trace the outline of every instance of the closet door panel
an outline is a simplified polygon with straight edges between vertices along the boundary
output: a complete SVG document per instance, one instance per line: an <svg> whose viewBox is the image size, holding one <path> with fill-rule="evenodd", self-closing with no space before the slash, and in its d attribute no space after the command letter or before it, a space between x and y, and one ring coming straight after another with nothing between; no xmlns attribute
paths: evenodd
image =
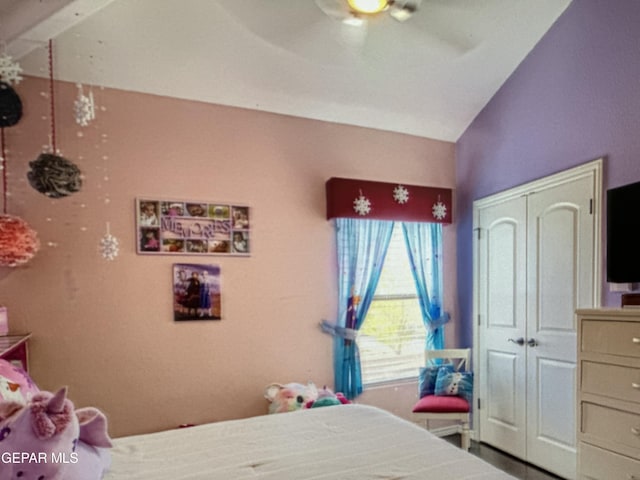
<svg viewBox="0 0 640 480"><path fill-rule="evenodd" d="M526 390L524 337L526 332L526 198L518 197L484 209L480 212L481 238L479 245L481 249L479 270L482 280L479 285L480 313L482 320L480 330L480 367L478 377L483 407L479 412L483 441L514 455L522 457L526 455L525 431L526 427Z"/></svg>
<svg viewBox="0 0 640 480"><path fill-rule="evenodd" d="M587 177L529 194L528 208L527 311L527 387L527 460L566 478L575 478L577 442L575 432L576 380L576 338L575 309L593 305L593 241L594 219L590 208L593 195L593 180Z"/></svg>
<svg viewBox="0 0 640 480"><path fill-rule="evenodd" d="M492 401L487 403L486 407L487 411L487 422L491 423L500 428L507 428L517 432L519 419L518 410L518 396L512 385L517 385L518 369L518 356L507 352L502 352L493 350L487 353L487 390L500 393L496 395L492 395Z"/></svg>
<svg viewBox="0 0 640 480"><path fill-rule="evenodd" d="M538 214L535 220L536 224L534 232L538 235L533 239L532 251L534 254L530 260L535 266L535 277L537 296L535 297L537 314L534 318L538 323L533 331L549 330L571 332L575 332L575 322L573 318L574 307L577 303L576 294L577 290L576 279L572 272L576 272L579 255L577 242L578 236L579 213L573 205L560 204L553 206ZM544 200L540 198L536 198L537 203Z"/></svg>
<svg viewBox="0 0 640 480"><path fill-rule="evenodd" d="M575 450L575 424L574 415L569 412L563 410L562 405L575 400L575 392L557 387L564 385L573 385L575 381L576 369L575 362L566 362L553 359L543 358L539 356L535 365L530 366L531 378L537 383L531 386L537 393L536 405L539 412L536 417L529 416L528 433L537 442L552 446L556 449L567 451L570 455ZM571 455L570 462L575 461Z"/></svg>

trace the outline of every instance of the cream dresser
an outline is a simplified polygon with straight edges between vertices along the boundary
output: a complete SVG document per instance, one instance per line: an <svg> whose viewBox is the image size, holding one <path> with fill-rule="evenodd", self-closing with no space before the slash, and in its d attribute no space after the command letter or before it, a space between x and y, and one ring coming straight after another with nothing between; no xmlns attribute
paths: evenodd
<svg viewBox="0 0 640 480"><path fill-rule="evenodd" d="M578 453L578 479L583 480L640 480L640 309L636 308L618 309L582 309L577 311L578 329L578 400L577 417Z"/></svg>

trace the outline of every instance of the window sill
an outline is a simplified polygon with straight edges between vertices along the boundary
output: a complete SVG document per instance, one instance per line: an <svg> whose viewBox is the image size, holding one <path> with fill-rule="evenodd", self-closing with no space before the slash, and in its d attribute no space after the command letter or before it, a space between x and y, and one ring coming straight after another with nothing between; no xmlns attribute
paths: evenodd
<svg viewBox="0 0 640 480"><path fill-rule="evenodd" d="M397 386L401 386L409 384L418 384L418 377L416 377L401 379L396 379L366 384L363 385L363 390L372 390L392 387Z"/></svg>

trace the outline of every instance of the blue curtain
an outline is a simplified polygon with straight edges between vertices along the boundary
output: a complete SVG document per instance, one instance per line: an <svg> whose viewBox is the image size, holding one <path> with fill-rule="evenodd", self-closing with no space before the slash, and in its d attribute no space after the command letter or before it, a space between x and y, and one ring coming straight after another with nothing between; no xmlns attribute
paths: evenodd
<svg viewBox="0 0 640 480"><path fill-rule="evenodd" d="M444 349L444 337L443 326L449 319L449 315L441 310L443 286L441 273L442 269L442 225L438 223L407 222L402 224L406 246L414 279L416 284L423 321L427 330L426 343L426 349Z"/></svg>
<svg viewBox="0 0 640 480"><path fill-rule="evenodd" d="M334 344L334 362L335 388L351 400L362 392L361 366L355 336L365 317L375 292L391 237L394 223L390 221L384 221L342 218L337 218L336 223L336 231L339 278L338 293L338 324L335 329Z"/></svg>

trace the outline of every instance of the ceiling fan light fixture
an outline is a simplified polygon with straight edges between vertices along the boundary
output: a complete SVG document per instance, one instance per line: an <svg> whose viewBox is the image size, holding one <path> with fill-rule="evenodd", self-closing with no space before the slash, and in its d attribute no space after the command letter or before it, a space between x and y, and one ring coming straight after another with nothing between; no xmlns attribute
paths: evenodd
<svg viewBox="0 0 640 480"><path fill-rule="evenodd" d="M370 14L374 14L378 13L382 11L388 7L388 0L347 0L348 4L352 10L358 13Z"/></svg>

